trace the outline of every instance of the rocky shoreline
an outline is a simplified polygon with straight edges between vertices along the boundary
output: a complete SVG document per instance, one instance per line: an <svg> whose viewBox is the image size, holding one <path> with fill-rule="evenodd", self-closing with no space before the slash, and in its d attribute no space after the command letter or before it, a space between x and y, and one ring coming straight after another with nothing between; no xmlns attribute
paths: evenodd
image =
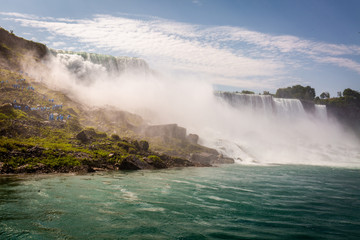
<svg viewBox="0 0 360 240"><path fill-rule="evenodd" d="M67 149L49 148L39 146L25 143L1 143L0 160L0 174L38 174L61 173L89 173L99 171L140 170L144 170L163 169L179 167L209 167L214 164L227 163L233 163L233 159L228 159L221 156L214 150L208 153L204 152L190 154L189 159L178 157L152 151L148 142L144 140L139 141L135 140L129 141L121 138L116 135L109 137L104 133L98 133L93 129L82 130L75 138L70 140L71 148L67 145Z"/></svg>

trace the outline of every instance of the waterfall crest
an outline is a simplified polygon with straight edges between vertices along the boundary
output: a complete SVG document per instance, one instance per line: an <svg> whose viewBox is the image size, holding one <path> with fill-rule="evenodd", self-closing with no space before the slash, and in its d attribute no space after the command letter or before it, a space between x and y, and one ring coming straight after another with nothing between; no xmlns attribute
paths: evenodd
<svg viewBox="0 0 360 240"><path fill-rule="evenodd" d="M149 67L146 61L142 59L134 57L128 57L124 56L120 57L116 57L109 55L100 54L83 52L76 52L60 50L55 50L51 49L50 52L56 57L72 71L76 73L81 73L87 77L92 74L96 71L98 71L112 75L117 75L125 73L148 74L150 71ZM86 78L81 76L79 77Z"/></svg>
<svg viewBox="0 0 360 240"><path fill-rule="evenodd" d="M239 93L217 92L214 94L229 103L233 107L240 110L249 109L267 114L273 114L284 117L297 117L306 115L304 108L300 100L294 99L275 98L270 95L243 94ZM326 105L325 110L326 112Z"/></svg>

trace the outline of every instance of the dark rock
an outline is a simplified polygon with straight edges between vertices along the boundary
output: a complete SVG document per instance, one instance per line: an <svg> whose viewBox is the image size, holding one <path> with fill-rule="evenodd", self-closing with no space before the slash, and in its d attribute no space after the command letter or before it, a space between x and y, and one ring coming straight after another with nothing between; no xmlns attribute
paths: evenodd
<svg viewBox="0 0 360 240"><path fill-rule="evenodd" d="M136 154L137 152L137 150L131 147L128 149L128 153L131 154Z"/></svg>
<svg viewBox="0 0 360 240"><path fill-rule="evenodd" d="M215 161L217 160L217 155L212 154L210 153L203 152L199 153L195 153L191 154L190 159L190 161L203 164L211 164Z"/></svg>
<svg viewBox="0 0 360 240"><path fill-rule="evenodd" d="M190 159L190 161L197 163L206 164L230 164L234 163L234 160L232 158L224 157L221 153L220 156L217 152L215 153L202 152L200 153L195 153L191 154Z"/></svg>
<svg viewBox="0 0 360 240"><path fill-rule="evenodd" d="M143 140L139 142L140 150L147 152L149 149L149 143L147 141Z"/></svg>
<svg viewBox="0 0 360 240"><path fill-rule="evenodd" d="M85 143L90 141L91 139L96 138L105 138L107 137L106 133L96 133L94 129L90 128L91 129L86 129L77 134L76 138L82 142Z"/></svg>
<svg viewBox="0 0 360 240"><path fill-rule="evenodd" d="M191 143L192 144L197 144L199 139L199 136L196 134L189 134L187 137L187 141Z"/></svg>
<svg viewBox="0 0 360 240"><path fill-rule="evenodd" d="M153 169L153 167L144 161L142 161L139 159L134 155L129 155L129 156L122 160L121 164L119 165L119 169L122 170L134 170L149 169Z"/></svg>
<svg viewBox="0 0 360 240"><path fill-rule="evenodd" d="M0 106L0 112L6 114L11 113L13 112L13 108L12 104L8 103L6 103Z"/></svg>
<svg viewBox="0 0 360 240"><path fill-rule="evenodd" d="M132 146L130 144L124 141L120 142L117 144L117 145L127 151L129 151L129 148Z"/></svg>
<svg viewBox="0 0 360 240"><path fill-rule="evenodd" d="M111 139L115 141L120 141L120 137L118 135L114 134L112 136L111 134Z"/></svg>
<svg viewBox="0 0 360 240"><path fill-rule="evenodd" d="M306 112L314 114L315 110L315 105L313 101L307 100L300 100L304 109Z"/></svg>
<svg viewBox="0 0 360 240"><path fill-rule="evenodd" d="M339 122L349 130L354 132L360 139L360 105L350 104L342 106L343 105L329 104L325 107L327 107L327 113L329 118L337 120Z"/></svg>
<svg viewBox="0 0 360 240"><path fill-rule="evenodd" d="M82 143L85 143L89 141L90 140L88 136L86 135L84 131L82 131L76 135L76 139L80 140Z"/></svg>
<svg viewBox="0 0 360 240"><path fill-rule="evenodd" d="M221 154L220 154L217 159L216 161L212 162L212 164L231 164L235 163L234 159L232 158L226 157Z"/></svg>
<svg viewBox="0 0 360 240"><path fill-rule="evenodd" d="M2 28L0 28L0 41L11 49L25 49L28 51L33 53L35 57L39 58L40 59L45 57L48 53L48 49L44 44L38 43L31 41L26 40L22 38L18 37Z"/></svg>
<svg viewBox="0 0 360 240"><path fill-rule="evenodd" d="M140 146L138 141L136 140L135 140L131 142L134 147L138 150L140 150Z"/></svg>
<svg viewBox="0 0 360 240"><path fill-rule="evenodd" d="M33 157L39 157L41 156L44 149L45 148L37 147L39 146L34 146L34 147L27 149L27 153Z"/></svg>
<svg viewBox="0 0 360 240"><path fill-rule="evenodd" d="M154 155L150 155L152 156L149 156L145 158L144 157L144 161L145 161L157 169L160 169L167 168L167 166L165 162L158 156Z"/></svg>
<svg viewBox="0 0 360 240"><path fill-rule="evenodd" d="M77 173L82 174L90 173L95 172L94 168L90 167L92 166L86 165L82 165L80 166L79 166L74 169Z"/></svg>

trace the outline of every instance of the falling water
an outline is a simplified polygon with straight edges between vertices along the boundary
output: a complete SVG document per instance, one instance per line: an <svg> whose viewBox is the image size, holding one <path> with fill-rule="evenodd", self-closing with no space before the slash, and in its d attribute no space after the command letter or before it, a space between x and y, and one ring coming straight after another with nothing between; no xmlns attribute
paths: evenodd
<svg viewBox="0 0 360 240"><path fill-rule="evenodd" d="M327 116L327 110L325 105L319 105L315 104L315 113L316 117L324 121L327 121L328 117Z"/></svg>
<svg viewBox="0 0 360 240"><path fill-rule="evenodd" d="M305 111L301 101L296 99L283 99L251 94L227 93L218 92L214 94L218 97L220 102L225 102L224 107L231 106L229 111L233 112L232 119L226 125L232 128L223 128L222 135L214 138L203 139L203 143L208 146L216 148L220 152L225 155L234 158L237 163L248 164L297 164L343 166L360 166L360 150L357 144L358 140L353 136L345 132L340 125L327 119L326 105L315 105L313 111Z"/></svg>

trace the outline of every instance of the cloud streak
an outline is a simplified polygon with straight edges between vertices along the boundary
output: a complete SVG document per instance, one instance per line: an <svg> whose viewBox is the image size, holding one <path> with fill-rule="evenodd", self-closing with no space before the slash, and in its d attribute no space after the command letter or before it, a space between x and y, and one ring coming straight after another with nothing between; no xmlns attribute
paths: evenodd
<svg viewBox="0 0 360 240"><path fill-rule="evenodd" d="M360 75L360 64L353 59L360 55L360 46L354 45L334 44L311 41L294 36L284 35L277 36L248 30L243 28L226 26L217 26L213 27L181 23L153 17L149 18L135 19L128 17L118 17L107 15L95 15L89 19L44 18L20 13L8 13L0 12L4 16L9 20L17 22L24 26L48 31L55 36L71 38L93 49L104 50L144 58L152 65L166 68L175 71L196 73L212 79L217 84L230 83L234 86L257 86L262 84L272 88L277 87L283 83L284 79L290 76L291 69L295 69L310 63L329 64L354 71ZM65 46L64 40L55 42L54 47Z"/></svg>

